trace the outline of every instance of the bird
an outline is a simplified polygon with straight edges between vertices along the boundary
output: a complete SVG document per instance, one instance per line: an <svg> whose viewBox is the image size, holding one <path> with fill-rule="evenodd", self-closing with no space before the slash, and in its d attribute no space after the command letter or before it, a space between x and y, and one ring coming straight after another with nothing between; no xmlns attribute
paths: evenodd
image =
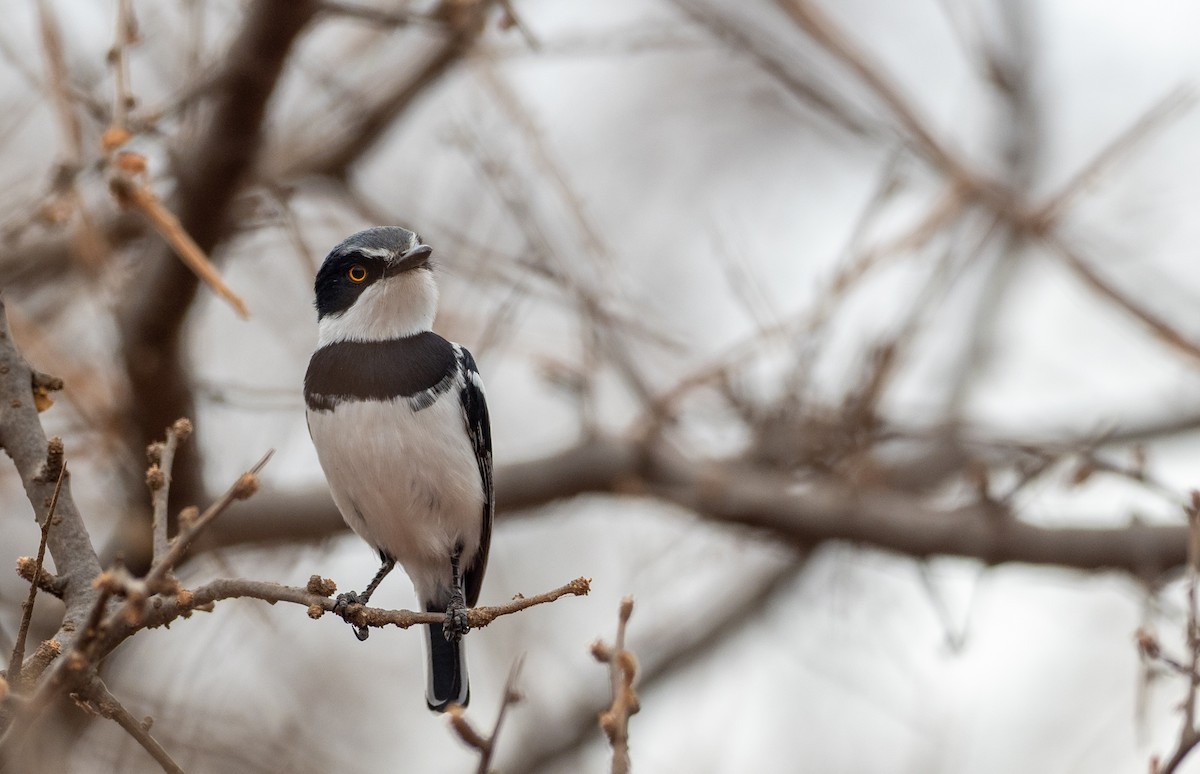
<svg viewBox="0 0 1200 774"><path fill-rule="evenodd" d="M483 384L473 355L464 347L432 332L439 294L433 271L432 250L410 229L390 226L365 229L336 244L319 267L314 284L319 339L303 380L308 429L334 501L347 525L380 554L381 566L362 594L350 591L339 595L333 611L351 624L359 640L366 640L369 631L349 618L353 605L364 605L397 562L404 568L425 611L444 613L444 623L425 626L428 667L426 698L430 710L445 712L452 704L467 705L470 695L463 636L469 629L466 609L476 606L487 564L494 512L491 427Z"/></svg>

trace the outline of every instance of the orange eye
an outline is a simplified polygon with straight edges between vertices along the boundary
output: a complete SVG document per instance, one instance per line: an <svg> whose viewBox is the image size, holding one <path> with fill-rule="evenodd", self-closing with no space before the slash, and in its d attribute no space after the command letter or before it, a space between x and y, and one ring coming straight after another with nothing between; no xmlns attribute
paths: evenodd
<svg viewBox="0 0 1200 774"><path fill-rule="evenodd" d="M361 265L353 265L348 271L347 275L350 280L355 283L363 283L367 277L368 271Z"/></svg>

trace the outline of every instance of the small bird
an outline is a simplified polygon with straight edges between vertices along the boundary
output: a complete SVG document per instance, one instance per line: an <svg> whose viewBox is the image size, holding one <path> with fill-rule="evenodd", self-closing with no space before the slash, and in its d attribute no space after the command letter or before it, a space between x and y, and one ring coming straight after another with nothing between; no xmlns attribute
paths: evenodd
<svg viewBox="0 0 1200 774"><path fill-rule="evenodd" d="M314 290L320 340L307 369L304 386L309 431L336 504L347 524L380 554L382 566L361 595L353 591L339 595L335 609L345 619L351 605L365 603L398 561L407 573L425 610L445 613L444 624L428 626L429 668L426 703L437 712L469 701L469 686L462 637L469 627L465 608L476 605L487 562L494 509L491 431L483 384L470 351L431 332L439 296L431 265L431 249L413 232L397 226L364 229L332 248L316 275ZM367 639L368 629L352 624L360 641Z"/></svg>

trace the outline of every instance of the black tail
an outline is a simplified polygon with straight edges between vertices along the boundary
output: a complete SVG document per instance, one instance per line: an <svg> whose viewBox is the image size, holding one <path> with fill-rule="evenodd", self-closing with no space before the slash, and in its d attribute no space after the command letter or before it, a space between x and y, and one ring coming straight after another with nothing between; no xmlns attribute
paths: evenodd
<svg viewBox="0 0 1200 774"><path fill-rule="evenodd" d="M429 666L427 690L427 704L432 711L443 712L453 703L465 706L469 703L469 688L464 645L463 641L451 642L446 639L443 633L443 625L440 623L427 625L429 649Z"/></svg>

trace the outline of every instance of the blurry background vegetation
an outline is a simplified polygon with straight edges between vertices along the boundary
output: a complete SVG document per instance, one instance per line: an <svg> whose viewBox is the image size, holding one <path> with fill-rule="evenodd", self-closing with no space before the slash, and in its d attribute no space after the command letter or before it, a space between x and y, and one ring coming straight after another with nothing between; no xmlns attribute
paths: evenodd
<svg viewBox="0 0 1200 774"><path fill-rule="evenodd" d="M492 604L590 575L594 593L504 619L470 637L473 714L489 722L512 660L524 653L523 702L510 709L495 763L503 772L605 771L608 751L594 718L607 703L607 673L587 655L592 640L612 635L618 598L638 598L627 644L640 658L642 711L630 724L632 759L638 771L1009 772L1141 771L1176 752L1187 685L1160 655L1187 663L1187 514L1200 426L1199 116L1193 108L1200 9L1184 2L1102 3L1073 0L757 0L445 0L434 2L275 0L4 0L0 47L0 280L15 341L33 365L66 381L42 424L66 441L74 494L101 558L144 568L150 539L144 448L180 415L198 427L176 463L171 510L208 501L269 448L277 449L259 495L222 517L180 572L185 585L224 575L302 584L313 573L360 586L376 561L333 510L305 429L300 384L315 338L311 277L330 246L368 224L404 224L434 246L443 299L436 329L475 352L489 389L498 469L498 526L482 602ZM341 622L247 599L134 638L104 663L105 680L188 772L470 771L474 757L423 704L419 637L389 628L360 645ZM47 771L156 771L153 761L113 723L66 718L43 763ZM37 550L39 534L16 475L0 475L0 569ZM245 320L174 254L181 233L209 256L250 313ZM27 585L10 571L0 572L0 652L11 647ZM44 594L34 617L34 638L52 636L63 615ZM410 588L398 577L373 600L383 607L412 607Z"/></svg>

